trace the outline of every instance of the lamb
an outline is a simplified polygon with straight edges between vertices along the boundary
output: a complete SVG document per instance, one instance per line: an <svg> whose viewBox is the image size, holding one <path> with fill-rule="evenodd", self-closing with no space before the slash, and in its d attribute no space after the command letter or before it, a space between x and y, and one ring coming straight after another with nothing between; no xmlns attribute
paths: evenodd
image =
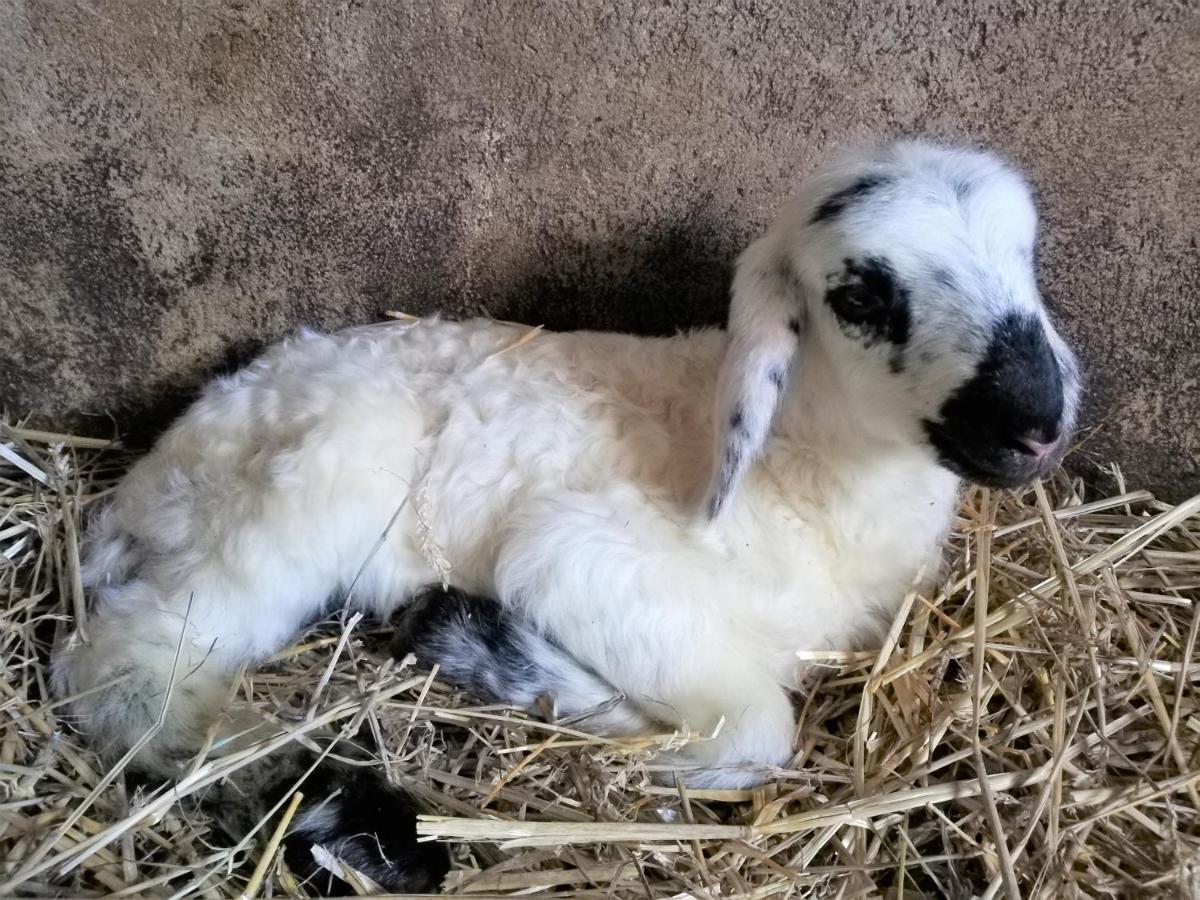
<svg viewBox="0 0 1200 900"><path fill-rule="evenodd" d="M989 153L906 140L878 148L818 174L736 264L727 334L708 328L664 339L593 333L542 333L525 342L519 329L492 321L391 323L287 340L237 374L217 380L127 476L91 529L84 568L91 599L87 641L70 640L54 654L54 682L76 717L96 745L110 755L127 751L158 719L165 684L176 684L161 730L138 754L138 766L168 776L178 771L219 716L233 672L277 652L333 598L384 618L401 609L396 649L439 664L443 675L483 696L527 706L551 694L558 716L583 716L584 727L616 735L680 727L714 734L668 759L692 785L740 786L758 783L792 758L793 712L789 692L803 669L797 651L868 646L877 641L919 573L934 571L963 479L998 487L1018 486L1047 472L1059 460L1075 419L1080 387L1076 361L1048 318L1032 271L1036 216L1028 187L1012 169ZM446 866L435 849L414 857L411 825L364 825L346 793L312 798L296 819L302 834L337 846L391 891L427 887ZM411 819L411 804L392 790L400 819ZM358 767L345 779L382 779Z"/></svg>

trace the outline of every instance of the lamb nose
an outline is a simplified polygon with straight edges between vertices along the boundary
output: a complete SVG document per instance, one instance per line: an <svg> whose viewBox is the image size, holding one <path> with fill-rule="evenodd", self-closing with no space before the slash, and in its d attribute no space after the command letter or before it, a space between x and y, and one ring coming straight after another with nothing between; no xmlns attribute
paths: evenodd
<svg viewBox="0 0 1200 900"><path fill-rule="evenodd" d="M1031 435L1026 435L1019 440L1024 451L1036 459L1040 460L1050 455L1057 449L1058 443L1057 437L1051 441L1044 441Z"/></svg>

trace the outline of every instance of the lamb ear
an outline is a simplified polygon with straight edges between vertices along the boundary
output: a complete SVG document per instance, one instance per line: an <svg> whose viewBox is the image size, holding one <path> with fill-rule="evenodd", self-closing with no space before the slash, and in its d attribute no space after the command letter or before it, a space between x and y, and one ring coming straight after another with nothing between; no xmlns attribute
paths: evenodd
<svg viewBox="0 0 1200 900"><path fill-rule="evenodd" d="M789 260L772 245L767 237L750 246L739 259L733 283L728 328L728 343L718 380L715 412L713 473L706 504L707 517L715 520L736 490L746 469L764 448L798 345L804 317L798 286Z"/></svg>

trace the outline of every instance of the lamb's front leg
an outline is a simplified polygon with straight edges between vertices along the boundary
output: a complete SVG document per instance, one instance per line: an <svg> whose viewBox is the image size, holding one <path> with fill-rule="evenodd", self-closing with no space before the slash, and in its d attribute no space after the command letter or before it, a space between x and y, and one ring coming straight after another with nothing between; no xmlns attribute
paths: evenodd
<svg viewBox="0 0 1200 900"><path fill-rule="evenodd" d="M715 657L706 662L697 657L690 684L678 683L670 695L646 707L678 727L701 735L678 751L659 756L658 762L677 772L688 785L698 787L736 788L754 786L770 779L778 768L786 766L794 754L793 744L795 721L790 697L780 685L756 667L752 660Z"/></svg>
<svg viewBox="0 0 1200 900"><path fill-rule="evenodd" d="M792 757L794 715L788 693L768 667L778 654L754 637L753 610L741 602L754 588L742 573L723 567L719 556L697 546L685 530L671 521L645 520L644 510L599 506L593 496L565 493L531 502L510 524L509 538L498 559L497 582L500 600L554 638L559 647L660 722L710 736L667 758L692 783L735 787L759 782Z"/></svg>
<svg viewBox="0 0 1200 900"><path fill-rule="evenodd" d="M762 665L735 629L715 618L703 619L682 611L680 607L646 605L641 609L641 627L636 635L624 634L624 652L597 653L595 645L569 643L591 666L656 719L695 737L679 751L661 755L657 761L665 766L664 780L671 781L676 771L688 785L700 787L748 787L770 779L775 770L788 764L793 756L794 716L790 695ZM594 612L591 619L597 630L616 633L627 624L618 607L608 606ZM607 616L615 617L610 625L603 623Z"/></svg>

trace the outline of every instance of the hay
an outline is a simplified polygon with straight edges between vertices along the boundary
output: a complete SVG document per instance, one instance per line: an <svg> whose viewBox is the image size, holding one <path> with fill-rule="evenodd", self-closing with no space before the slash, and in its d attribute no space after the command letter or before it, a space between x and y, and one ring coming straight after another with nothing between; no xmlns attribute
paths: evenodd
<svg viewBox="0 0 1200 900"><path fill-rule="evenodd" d="M1194 896L1200 887L1200 662L1195 657L1200 601L1200 498L1172 508L1137 490L1091 501L1063 474L1019 495L969 491L950 542L950 566L937 591L908 598L881 653L816 652L800 704L796 759L769 785L754 791L685 790L652 785L653 749L679 735L622 742L591 737L564 723L539 722L507 709L482 706L386 654L386 629L348 617L322 624L236 684L236 701L253 703L282 723L279 735L228 756L203 755L172 792L133 790L124 772L108 773L61 716L61 702L47 693L46 654L56 632L84 607L78 569L78 533L87 514L110 490L128 458L106 442L1 426L0 442L0 895L281 896L301 891L276 851L292 809L285 802L236 845L222 835L188 799L230 771L320 727L355 735L364 723L371 752L391 778L431 805L421 831L457 844L447 892L473 896L635 897L966 896Z"/></svg>

